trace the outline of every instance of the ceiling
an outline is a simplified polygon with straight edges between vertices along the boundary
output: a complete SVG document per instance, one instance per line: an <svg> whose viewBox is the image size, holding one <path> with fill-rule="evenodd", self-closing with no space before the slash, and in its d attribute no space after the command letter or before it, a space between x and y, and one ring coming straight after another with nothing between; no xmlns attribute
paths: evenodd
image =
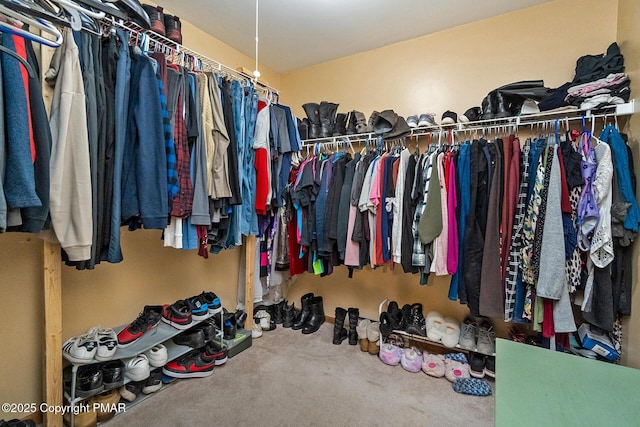
<svg viewBox="0 0 640 427"><path fill-rule="evenodd" d="M546 2L550 0L379 0L261 0L259 4L259 62L278 72L282 73L406 40ZM175 14L250 57L255 58L255 28L256 0L161 0L157 2Z"/></svg>

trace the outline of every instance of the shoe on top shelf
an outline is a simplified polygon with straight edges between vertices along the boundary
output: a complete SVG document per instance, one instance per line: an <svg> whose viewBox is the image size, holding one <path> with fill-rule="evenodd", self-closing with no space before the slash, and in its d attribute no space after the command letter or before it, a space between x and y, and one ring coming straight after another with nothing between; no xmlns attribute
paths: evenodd
<svg viewBox="0 0 640 427"><path fill-rule="evenodd" d="M71 362L75 364L86 364L92 362L97 352L98 347L97 334L91 330L87 333L76 337L72 337L63 344L62 352L64 357Z"/></svg>
<svg viewBox="0 0 640 427"><path fill-rule="evenodd" d="M178 329L182 330L189 329L193 323L193 318L187 302L184 300L179 300L172 304L163 306L162 321Z"/></svg>
<svg viewBox="0 0 640 427"><path fill-rule="evenodd" d="M446 347L451 348L455 347L458 343L460 334L460 326L457 320L449 317L444 318L444 325L442 334L441 339L442 344Z"/></svg>
<svg viewBox="0 0 640 427"><path fill-rule="evenodd" d="M477 351L486 355L492 355L495 351L495 333L493 329L493 323L488 319L482 319L479 324L477 336L477 342L476 349Z"/></svg>
<svg viewBox="0 0 640 427"><path fill-rule="evenodd" d="M419 116L418 126L420 127L433 126L437 126L437 124L435 121L435 114L431 113L424 113Z"/></svg>
<svg viewBox="0 0 640 427"><path fill-rule="evenodd" d="M118 346L118 340L117 335L113 329L109 328L104 328L94 327L89 330L88 333L95 333L97 340L97 350L95 356L95 360L100 361L110 361L114 356Z"/></svg>
<svg viewBox="0 0 640 427"><path fill-rule="evenodd" d="M162 316L163 306L153 306L147 305L135 320L130 324L121 330L117 335L118 343L118 347L126 347L132 344L142 337L146 332L158 325Z"/></svg>
<svg viewBox="0 0 640 427"><path fill-rule="evenodd" d="M474 350L476 346L476 338L478 325L474 317L468 314L464 319L461 325L460 329L459 344L461 348L468 350Z"/></svg>

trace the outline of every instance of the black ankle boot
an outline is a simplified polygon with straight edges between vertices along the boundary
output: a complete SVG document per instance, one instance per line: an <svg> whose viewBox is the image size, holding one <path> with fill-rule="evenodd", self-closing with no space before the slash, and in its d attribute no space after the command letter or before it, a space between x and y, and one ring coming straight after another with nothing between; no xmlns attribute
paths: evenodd
<svg viewBox="0 0 640 427"><path fill-rule="evenodd" d="M358 337L356 329L358 323L359 317L359 308L348 308L349 322L349 345L356 345L358 342Z"/></svg>
<svg viewBox="0 0 640 427"><path fill-rule="evenodd" d="M302 329L305 324L310 316L311 315L310 310L310 303L312 298L314 297L314 293L309 293L301 296L301 301L302 309L300 315L296 320L292 326L292 329L297 330Z"/></svg>
<svg viewBox="0 0 640 427"><path fill-rule="evenodd" d="M356 119L355 111L352 111L348 113L347 117L347 121L346 134L349 135L355 134L357 132L356 127L357 120Z"/></svg>
<svg viewBox="0 0 640 427"><path fill-rule="evenodd" d="M273 311L274 315L273 318L276 324L282 324L283 322L283 309L285 302L284 300L279 303L273 305Z"/></svg>
<svg viewBox="0 0 640 427"><path fill-rule="evenodd" d="M286 328L291 328L295 322L296 312L294 305L294 304L289 305L285 303L283 310L283 327Z"/></svg>
<svg viewBox="0 0 640 427"><path fill-rule="evenodd" d="M302 119L297 119L298 132L299 132L301 140L304 140L309 139L309 125L310 127L309 120L306 118Z"/></svg>
<svg viewBox="0 0 640 427"><path fill-rule="evenodd" d="M310 303L310 307L311 311L310 316L307 321L303 327L302 332L304 334L310 334L316 332L324 321L325 320L325 316L323 308L323 298L320 296L316 296L311 299Z"/></svg>
<svg viewBox="0 0 640 427"><path fill-rule="evenodd" d="M344 326L345 319L347 312L344 308L337 307L335 310L335 318L333 336L333 344L338 345L342 343L347 337L347 331Z"/></svg>
<svg viewBox="0 0 640 427"><path fill-rule="evenodd" d="M319 106L320 118L321 132L320 137L324 138L333 136L336 120L336 115L339 104L332 103L330 102L322 101Z"/></svg>
<svg viewBox="0 0 640 427"><path fill-rule="evenodd" d="M508 96L503 94L499 90L496 93L496 111L495 118L498 119L504 118L512 116L510 109L510 104Z"/></svg>
<svg viewBox="0 0 640 427"><path fill-rule="evenodd" d="M335 129L334 127L333 137L334 136L339 136L346 135L347 133L346 125L347 119L347 115L343 113L340 113L336 115Z"/></svg>
<svg viewBox="0 0 640 427"><path fill-rule="evenodd" d="M321 132L320 118L319 111L319 104L315 103L307 103L302 106L306 114L309 121L308 138L313 139L320 138Z"/></svg>
<svg viewBox="0 0 640 427"><path fill-rule="evenodd" d="M490 120L495 118L496 110L496 104L497 100L496 97L497 91L492 91L486 96L482 102L482 113L481 120Z"/></svg>
<svg viewBox="0 0 640 427"><path fill-rule="evenodd" d="M424 316L423 318L422 304L416 303L411 306L410 313L409 321L406 329L408 333L426 336L425 321Z"/></svg>

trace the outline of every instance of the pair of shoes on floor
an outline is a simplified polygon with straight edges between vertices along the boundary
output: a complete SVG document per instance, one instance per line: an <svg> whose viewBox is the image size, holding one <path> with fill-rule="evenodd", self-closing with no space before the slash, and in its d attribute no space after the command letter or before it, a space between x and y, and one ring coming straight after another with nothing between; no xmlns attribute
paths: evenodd
<svg viewBox="0 0 640 427"><path fill-rule="evenodd" d="M358 345L358 334L357 329L359 321L359 308L349 307L348 310L340 307L336 307L335 312L333 338L333 344L338 345L348 338L349 345ZM348 330L344 327L347 320L347 316L349 329Z"/></svg>
<svg viewBox="0 0 640 427"><path fill-rule="evenodd" d="M470 374L470 369L466 361L457 360L445 357L445 355L437 354L425 354L421 369L427 375L438 378L443 377L443 376L452 382L461 378L469 378Z"/></svg>
<svg viewBox="0 0 640 427"><path fill-rule="evenodd" d="M302 334L310 334L316 332L325 321L325 316L323 306L323 300L322 296L317 296L312 293L307 293L301 297L301 306L302 308L299 315L292 326L292 330L302 330Z"/></svg>
<svg viewBox="0 0 640 427"><path fill-rule="evenodd" d="M493 378L495 378L495 356L490 356L474 352L469 352L470 375L476 378L483 378L486 376Z"/></svg>
<svg viewBox="0 0 640 427"><path fill-rule="evenodd" d="M62 352L64 357L72 363L77 364L84 364L91 363L95 361L110 361L114 356L118 346L118 339L114 330L110 328L93 327L84 334L71 338L64 343Z"/></svg>
<svg viewBox="0 0 640 427"><path fill-rule="evenodd" d="M379 342L380 338L379 322L372 321L368 319L361 319L356 327L360 350L364 352L367 352L372 355L378 355L380 348Z"/></svg>
<svg viewBox="0 0 640 427"><path fill-rule="evenodd" d="M190 378L207 377L212 375L215 366L223 365L228 359L228 352L227 347L212 341L207 343L203 348L195 349L176 359L166 364L162 369L162 373L170 377L181 378Z"/></svg>
<svg viewBox="0 0 640 427"><path fill-rule="evenodd" d="M461 347L468 350L475 350L478 352L488 355L492 355L495 351L495 333L493 329L493 324L490 319L482 319L479 323L473 316L467 315L460 326L459 341L460 348Z"/></svg>

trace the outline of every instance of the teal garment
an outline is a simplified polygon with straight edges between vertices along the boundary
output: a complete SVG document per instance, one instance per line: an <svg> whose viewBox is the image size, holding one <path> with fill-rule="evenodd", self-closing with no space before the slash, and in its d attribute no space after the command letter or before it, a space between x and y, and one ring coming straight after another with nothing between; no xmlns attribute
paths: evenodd
<svg viewBox="0 0 640 427"><path fill-rule="evenodd" d="M618 186L623 201L630 204L630 207L625 218L624 228L637 232L640 221L640 210L631 183L630 170L629 159L626 145L617 129L613 126L609 125L603 131L600 137L600 140L610 145L612 152Z"/></svg>

